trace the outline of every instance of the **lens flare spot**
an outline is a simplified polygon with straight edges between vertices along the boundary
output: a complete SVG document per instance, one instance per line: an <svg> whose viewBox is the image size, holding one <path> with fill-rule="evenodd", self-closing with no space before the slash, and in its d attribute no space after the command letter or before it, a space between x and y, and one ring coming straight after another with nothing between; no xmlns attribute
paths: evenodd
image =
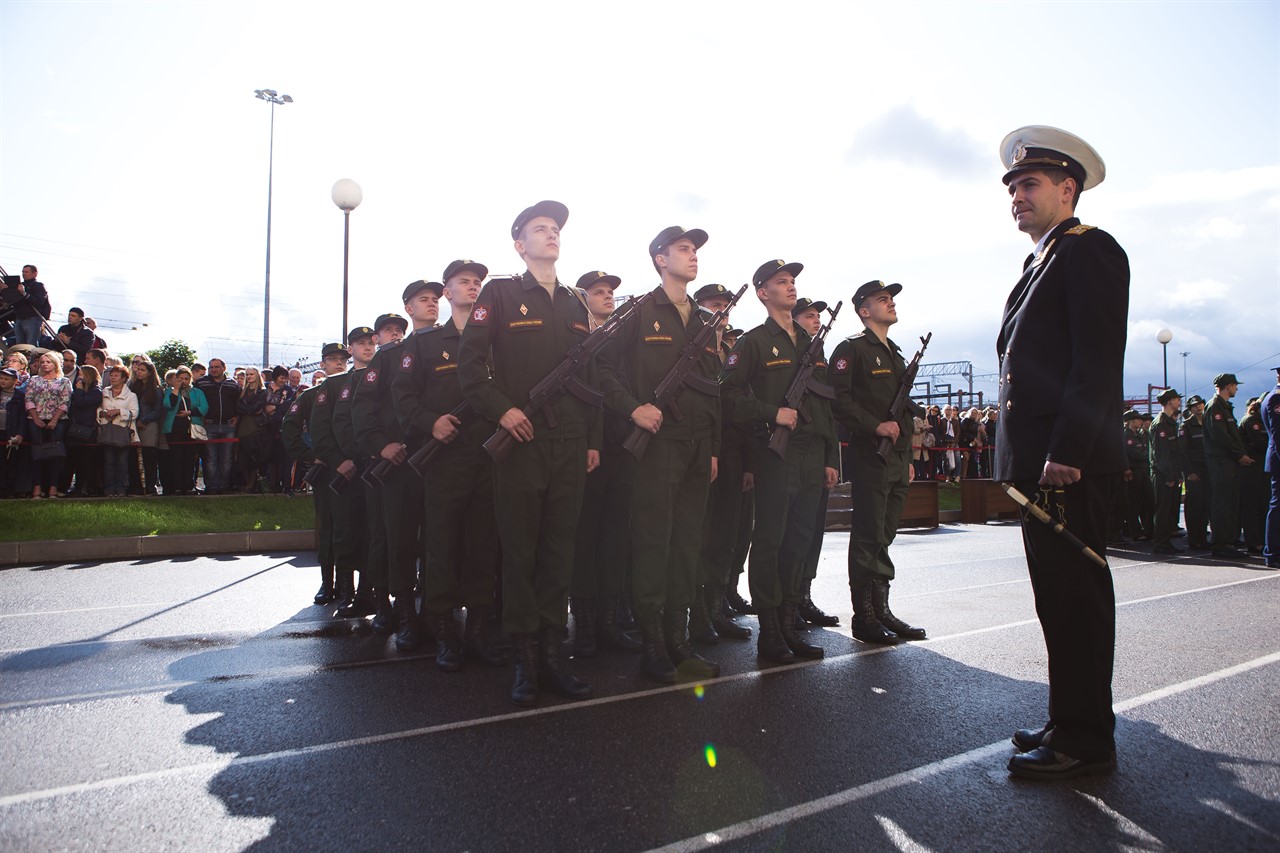
<svg viewBox="0 0 1280 853"><path fill-rule="evenodd" d="M717 764L717 758L715 749L713 745L708 743L704 749L706 760L709 767L714 769Z"/></svg>
<svg viewBox="0 0 1280 853"><path fill-rule="evenodd" d="M694 687L693 691L695 696L698 701L702 701L705 697L706 692L704 686L699 684Z"/></svg>

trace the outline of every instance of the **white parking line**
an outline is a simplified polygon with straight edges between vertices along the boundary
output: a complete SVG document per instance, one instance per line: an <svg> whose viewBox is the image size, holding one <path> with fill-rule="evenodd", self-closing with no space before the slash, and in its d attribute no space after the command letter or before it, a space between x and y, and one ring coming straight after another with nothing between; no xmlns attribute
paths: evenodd
<svg viewBox="0 0 1280 853"><path fill-rule="evenodd" d="M744 838L914 783L922 781L968 764L995 758L1008 753L1011 747L1007 739L894 775L855 786L833 794L676 842L656 849L665 853L680 853L703 850L728 842ZM1117 712L1138 707L1280 661L1280 650L1250 661L1141 695L1116 705Z"/></svg>

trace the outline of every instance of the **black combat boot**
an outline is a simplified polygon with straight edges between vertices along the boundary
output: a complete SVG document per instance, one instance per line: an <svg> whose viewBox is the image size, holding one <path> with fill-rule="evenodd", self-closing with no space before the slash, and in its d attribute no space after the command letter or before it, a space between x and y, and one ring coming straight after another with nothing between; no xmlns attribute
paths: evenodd
<svg viewBox="0 0 1280 853"><path fill-rule="evenodd" d="M785 643L792 653L798 657L813 659L824 657L825 651L822 646L811 644L798 633L793 626L793 622L796 612L797 606L796 602L784 602L778 611L780 631Z"/></svg>
<svg viewBox="0 0 1280 853"><path fill-rule="evenodd" d="M705 587L700 586L696 589L693 603L688 616L688 638L691 642L701 645L716 645L719 641L719 636L711 620L711 615L704 596Z"/></svg>
<svg viewBox="0 0 1280 853"><path fill-rule="evenodd" d="M512 636L515 665L514 682L511 694L511 701L518 706L529 707L537 704L539 692L538 673L538 650L536 637L532 634L520 634Z"/></svg>
<svg viewBox="0 0 1280 853"><path fill-rule="evenodd" d="M597 610L595 598L575 597L571 599L571 609L574 619L574 649L576 657L591 658L595 656L597 649Z"/></svg>
<svg viewBox="0 0 1280 853"><path fill-rule="evenodd" d="M639 624L638 620L632 609L629 596L624 593L619 598L616 604L616 621L623 630L639 630Z"/></svg>
<svg viewBox="0 0 1280 853"><path fill-rule="evenodd" d="M414 652L422 643L422 632L418 622L414 598L412 593L405 593L394 596L394 609L398 625L395 637L397 652Z"/></svg>
<svg viewBox="0 0 1280 853"><path fill-rule="evenodd" d="M313 600L315 605L323 605L329 603L335 599L334 566L320 566L321 577L321 585L315 595Z"/></svg>
<svg viewBox="0 0 1280 853"><path fill-rule="evenodd" d="M854 610L851 633L854 638L867 643L883 645L896 645L902 641L876 618L874 606L874 581L866 579L856 582L852 589L852 604Z"/></svg>
<svg viewBox="0 0 1280 853"><path fill-rule="evenodd" d="M723 587L718 586L705 586L704 593L709 600L711 623L720 637L743 640L749 639L753 633L751 628L737 624L726 612Z"/></svg>
<svg viewBox="0 0 1280 853"><path fill-rule="evenodd" d="M641 673L648 679L665 684L676 683L677 671L668 654L665 641L662 635L662 620L661 613L653 613L639 619L643 641Z"/></svg>
<svg viewBox="0 0 1280 853"><path fill-rule="evenodd" d="M669 658L675 666L679 677L688 680L703 680L719 676L721 671L719 664L704 658L695 652L690 643L688 627L689 619L687 612L682 609L666 614L664 621L666 647Z"/></svg>
<svg viewBox="0 0 1280 853"><path fill-rule="evenodd" d="M591 686L570 673L562 656L563 630L550 626L543 626L539 632L538 647L539 680L541 684L569 699L582 700L591 698L593 694Z"/></svg>
<svg viewBox="0 0 1280 853"><path fill-rule="evenodd" d="M742 598L737 588L736 581L726 584L724 588L725 596L725 603L734 614L741 615L756 615L756 609L751 603Z"/></svg>
<svg viewBox="0 0 1280 853"><path fill-rule="evenodd" d="M642 651L643 645L635 635L625 630L618 622L617 607L610 606L601 610L598 618L597 635L600 644L628 653L637 653Z"/></svg>
<svg viewBox="0 0 1280 853"><path fill-rule="evenodd" d="M354 583L354 574L352 570L339 568L336 571L336 589L332 601L335 605L334 616L338 618L349 618L343 614L350 606L355 594Z"/></svg>
<svg viewBox="0 0 1280 853"><path fill-rule="evenodd" d="M926 633L925 629L909 625L894 615L890 609L888 601L889 596L890 582L888 578L878 577L873 582L872 592L874 613L879 622L903 640L922 640L926 638Z"/></svg>
<svg viewBox="0 0 1280 853"><path fill-rule="evenodd" d="M466 657L472 660L480 661L492 666L504 666L507 661L507 655L490 643L489 634L490 610L486 608L468 606L463 644Z"/></svg>
<svg viewBox="0 0 1280 853"><path fill-rule="evenodd" d="M451 610L444 613L435 615L432 619L436 642L436 667L442 671L453 673L461 670L463 666L462 640L458 633L454 615Z"/></svg>
<svg viewBox="0 0 1280 853"><path fill-rule="evenodd" d="M781 664L794 662L795 658L782 636L778 613L775 609L766 609L759 615L760 631L758 642L758 658L773 663Z"/></svg>
<svg viewBox="0 0 1280 853"><path fill-rule="evenodd" d="M370 623L371 630L376 634L387 634L395 632L398 626L398 622L396 613L385 590L373 589L372 594L375 610L375 614Z"/></svg>
<svg viewBox="0 0 1280 853"><path fill-rule="evenodd" d="M811 580L806 580L803 600L798 603L797 607L798 615L811 625L823 627L835 627L839 625L839 617L823 612L811 599Z"/></svg>

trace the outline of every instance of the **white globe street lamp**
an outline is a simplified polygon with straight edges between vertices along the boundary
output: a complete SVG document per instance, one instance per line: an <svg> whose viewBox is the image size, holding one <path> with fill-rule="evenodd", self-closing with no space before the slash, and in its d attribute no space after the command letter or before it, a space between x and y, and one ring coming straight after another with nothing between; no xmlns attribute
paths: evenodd
<svg viewBox="0 0 1280 853"><path fill-rule="evenodd" d="M349 236L349 213L362 203L362 189L354 180L343 178L334 183L331 192L331 197L336 206L344 212L344 239L342 327L338 341L345 346L348 329L348 294Z"/></svg>
<svg viewBox="0 0 1280 853"><path fill-rule="evenodd" d="M1163 384L1166 389L1169 387L1167 369L1167 344L1173 340L1173 332L1169 329L1165 328L1160 330L1156 337L1157 341L1162 345L1164 368Z"/></svg>

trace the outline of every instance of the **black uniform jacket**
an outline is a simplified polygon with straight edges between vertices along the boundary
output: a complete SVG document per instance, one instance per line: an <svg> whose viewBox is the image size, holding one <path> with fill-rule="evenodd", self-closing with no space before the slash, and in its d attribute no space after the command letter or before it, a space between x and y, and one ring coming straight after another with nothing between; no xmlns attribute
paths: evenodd
<svg viewBox="0 0 1280 853"><path fill-rule="evenodd" d="M999 417L996 446L995 479L1008 481L1039 479L1046 460L1081 469L1084 476L1117 473L1127 468L1123 445L1115 425L1121 422L1130 276L1127 255L1111 235L1071 218L1054 228L1039 258L1028 256L1022 276L1007 300L997 343L1000 366Z"/></svg>

